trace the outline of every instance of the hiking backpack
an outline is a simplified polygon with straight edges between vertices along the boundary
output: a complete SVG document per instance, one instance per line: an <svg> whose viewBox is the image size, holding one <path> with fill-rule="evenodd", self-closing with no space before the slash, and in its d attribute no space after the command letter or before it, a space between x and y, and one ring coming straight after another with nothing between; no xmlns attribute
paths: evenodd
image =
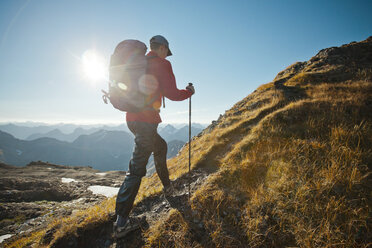
<svg viewBox="0 0 372 248"><path fill-rule="evenodd" d="M107 97L116 109L127 112L140 112L146 108L150 108L155 99L151 94L141 89L140 85L146 78L147 61L146 54L147 48L145 44L137 40L124 40L117 45L114 52L111 56L109 68L109 88L108 92L101 90L104 93L103 98L104 102L107 103Z"/></svg>

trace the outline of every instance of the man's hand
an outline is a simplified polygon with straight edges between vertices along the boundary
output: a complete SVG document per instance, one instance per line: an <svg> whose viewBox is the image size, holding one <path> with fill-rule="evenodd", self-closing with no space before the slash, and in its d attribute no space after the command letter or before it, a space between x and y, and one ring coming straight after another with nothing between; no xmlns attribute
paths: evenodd
<svg viewBox="0 0 372 248"><path fill-rule="evenodd" d="M189 85L185 88L188 90L192 92L192 94L195 94L195 90L193 85Z"/></svg>

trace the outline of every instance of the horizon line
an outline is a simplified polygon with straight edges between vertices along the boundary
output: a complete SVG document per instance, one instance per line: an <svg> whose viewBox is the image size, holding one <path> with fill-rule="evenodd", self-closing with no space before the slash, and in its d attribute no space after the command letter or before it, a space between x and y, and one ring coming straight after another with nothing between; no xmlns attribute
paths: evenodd
<svg viewBox="0 0 372 248"><path fill-rule="evenodd" d="M11 124L18 125L22 124L47 125L78 125L82 126L101 125L119 125L126 124L126 121L118 122L100 122L80 121L73 122L57 121L34 121L27 120L23 121L0 121L0 125L6 125ZM158 124L187 124L187 122L162 122ZM211 123L207 122L192 122L192 123L204 125L208 125Z"/></svg>

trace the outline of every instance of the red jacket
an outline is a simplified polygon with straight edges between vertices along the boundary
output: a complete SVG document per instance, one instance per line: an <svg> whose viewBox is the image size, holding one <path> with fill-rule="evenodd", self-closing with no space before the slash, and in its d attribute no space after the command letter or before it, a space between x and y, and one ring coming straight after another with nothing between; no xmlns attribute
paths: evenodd
<svg viewBox="0 0 372 248"><path fill-rule="evenodd" d="M149 88L152 92L151 97L157 96L153 104L154 109L149 110L145 110L141 112L137 113L133 113L127 112L126 117L126 121L137 121L151 123L158 123L162 122L160 117L159 112L162 102L162 96L164 96L171 100L176 101L180 101L184 100L188 98L192 95L192 92L188 90L179 90L176 85L175 76L174 76L171 64L168 60L158 57L156 53L151 51L145 56L150 57L148 60L147 77L147 82L152 81L152 86L145 88Z"/></svg>

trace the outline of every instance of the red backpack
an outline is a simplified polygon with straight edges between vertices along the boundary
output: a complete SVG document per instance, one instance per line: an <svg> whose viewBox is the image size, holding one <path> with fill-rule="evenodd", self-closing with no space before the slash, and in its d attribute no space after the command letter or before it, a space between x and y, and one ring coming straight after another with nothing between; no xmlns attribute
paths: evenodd
<svg viewBox="0 0 372 248"><path fill-rule="evenodd" d="M101 90L104 94L103 99L107 105L107 99L109 99L111 103L116 109L127 112L140 112L147 108L151 108L152 104L156 98L149 93L141 89L140 85L146 78L147 60L146 55L147 47L143 42L136 40L124 40L117 45L110 59L109 76L109 88L108 92Z"/></svg>

